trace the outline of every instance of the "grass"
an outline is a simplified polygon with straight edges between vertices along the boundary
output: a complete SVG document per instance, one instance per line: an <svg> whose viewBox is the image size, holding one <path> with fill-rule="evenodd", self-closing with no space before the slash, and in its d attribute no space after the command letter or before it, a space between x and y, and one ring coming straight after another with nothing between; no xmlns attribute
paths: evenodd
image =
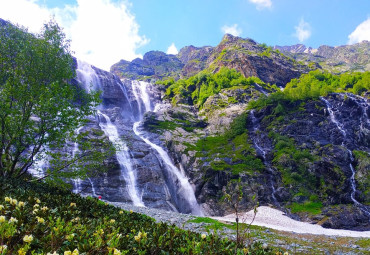
<svg viewBox="0 0 370 255"><path fill-rule="evenodd" d="M323 206L321 202L306 201L306 202L302 204L298 203L294 203L288 208L291 208L291 212L294 213L307 212L313 215L316 215L321 213L321 209Z"/></svg>

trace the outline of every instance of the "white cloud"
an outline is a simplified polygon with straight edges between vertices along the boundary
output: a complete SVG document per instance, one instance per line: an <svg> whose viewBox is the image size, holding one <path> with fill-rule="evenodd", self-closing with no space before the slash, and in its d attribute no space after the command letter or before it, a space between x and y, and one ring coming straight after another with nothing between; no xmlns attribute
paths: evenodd
<svg viewBox="0 0 370 255"><path fill-rule="evenodd" d="M312 33L311 31L311 27L309 23L305 22L303 18L300 21L298 26L295 26L295 32L294 36L297 37L300 42L302 42L306 40L310 37Z"/></svg>
<svg viewBox="0 0 370 255"><path fill-rule="evenodd" d="M221 29L224 34L230 34L236 36L240 36L242 32L242 29L238 27L238 24L235 24L231 26L224 25Z"/></svg>
<svg viewBox="0 0 370 255"><path fill-rule="evenodd" d="M139 35L139 28L134 16L128 11L128 2L115 3L111 0L77 0L77 4L72 6L66 6L62 8L48 9L36 0L6 0L6 4L2 4L0 11L0 17L20 24L29 27L32 32L38 31L44 22L50 19L51 15L55 15L55 18L60 25L65 28L66 35L72 40L71 47L77 57L105 70L109 70L110 66L122 59L131 60L141 55L136 54L137 48L149 42L144 36Z"/></svg>
<svg viewBox="0 0 370 255"><path fill-rule="evenodd" d="M250 0L248 1L256 5L256 8L259 10L261 10L265 8L271 8L272 6L272 1L270 0Z"/></svg>
<svg viewBox="0 0 370 255"><path fill-rule="evenodd" d="M172 54L174 55L178 54L178 49L176 47L174 43L172 43L168 48L166 53L168 54Z"/></svg>
<svg viewBox="0 0 370 255"><path fill-rule="evenodd" d="M39 32L42 27L42 25L50 19L52 14L51 14L50 10L45 7L40 5L34 0L2 0L0 11L0 18L11 21L13 23L19 24L29 28L29 31L35 33Z"/></svg>
<svg viewBox="0 0 370 255"><path fill-rule="evenodd" d="M348 44L352 44L362 42L363 40L367 40L370 41L370 18L369 18L366 20L356 27L356 28L348 37L349 39Z"/></svg>

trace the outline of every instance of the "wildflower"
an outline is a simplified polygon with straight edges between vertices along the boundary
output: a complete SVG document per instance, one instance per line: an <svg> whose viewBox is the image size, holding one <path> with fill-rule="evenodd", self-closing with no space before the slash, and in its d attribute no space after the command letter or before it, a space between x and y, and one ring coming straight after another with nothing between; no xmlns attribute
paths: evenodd
<svg viewBox="0 0 370 255"><path fill-rule="evenodd" d="M1 215L0 218L0 223L2 223L6 221L6 220L5 216Z"/></svg>
<svg viewBox="0 0 370 255"><path fill-rule="evenodd" d="M72 253L72 255L79 255L79 253L78 249L75 249Z"/></svg>
<svg viewBox="0 0 370 255"><path fill-rule="evenodd" d="M123 214L123 210L120 210L119 214Z"/></svg>
<svg viewBox="0 0 370 255"><path fill-rule="evenodd" d="M249 250L247 248L243 248L244 255L245 254L247 254Z"/></svg>
<svg viewBox="0 0 370 255"><path fill-rule="evenodd" d="M115 219L111 219L110 222L110 223L114 224L112 223L115 223Z"/></svg>
<svg viewBox="0 0 370 255"><path fill-rule="evenodd" d="M131 210L128 212L133 213L133 211Z"/></svg>
<svg viewBox="0 0 370 255"><path fill-rule="evenodd" d="M33 214L36 214L39 210L37 208L33 210Z"/></svg>
<svg viewBox="0 0 370 255"><path fill-rule="evenodd" d="M76 222L80 220L80 218L78 217L75 218L70 221L75 222L76 220Z"/></svg>
<svg viewBox="0 0 370 255"><path fill-rule="evenodd" d="M13 205L17 205L18 201L16 199L12 199L8 202Z"/></svg>
<svg viewBox="0 0 370 255"><path fill-rule="evenodd" d="M1 245L0 248L0 253L2 253L6 251L7 249L7 245Z"/></svg>
<svg viewBox="0 0 370 255"><path fill-rule="evenodd" d="M4 208L4 206L2 205L0 205L0 210L3 210Z"/></svg>
<svg viewBox="0 0 370 255"><path fill-rule="evenodd" d="M114 249L113 255L121 255L121 251L120 251L115 248Z"/></svg>
<svg viewBox="0 0 370 255"><path fill-rule="evenodd" d="M5 201L8 202L10 202L12 199L8 197L5 197Z"/></svg>
<svg viewBox="0 0 370 255"><path fill-rule="evenodd" d="M139 242L141 238L139 237L141 236L135 236L134 239L138 242Z"/></svg>
<svg viewBox="0 0 370 255"><path fill-rule="evenodd" d="M18 207L24 207L25 205L25 203L21 201L18 202Z"/></svg>
<svg viewBox="0 0 370 255"><path fill-rule="evenodd" d="M101 200L102 198L102 196L98 196L98 199Z"/></svg>
<svg viewBox="0 0 370 255"><path fill-rule="evenodd" d="M263 249L267 249L268 245L265 243L263 243L262 247Z"/></svg>
<svg viewBox="0 0 370 255"><path fill-rule="evenodd" d="M23 241L29 243L33 241L33 236L31 235L25 235L23 239Z"/></svg>
<svg viewBox="0 0 370 255"><path fill-rule="evenodd" d="M45 206L40 209L45 212L46 211L49 209L47 206Z"/></svg>
<svg viewBox="0 0 370 255"><path fill-rule="evenodd" d="M72 252L70 251L66 251L65 250L64 255L72 255Z"/></svg>
<svg viewBox="0 0 370 255"><path fill-rule="evenodd" d="M21 247L18 251L18 255L26 255L26 251L22 248Z"/></svg>
<svg viewBox="0 0 370 255"><path fill-rule="evenodd" d="M39 206L39 204L36 204L32 207L34 208L38 208Z"/></svg>
<svg viewBox="0 0 370 255"><path fill-rule="evenodd" d="M289 253L288 252L284 252L284 255L289 255Z"/></svg>
<svg viewBox="0 0 370 255"><path fill-rule="evenodd" d="M206 237L206 234L202 234L201 237L203 239L207 238Z"/></svg>
<svg viewBox="0 0 370 255"><path fill-rule="evenodd" d="M76 203L70 203L70 207L76 207Z"/></svg>
<svg viewBox="0 0 370 255"><path fill-rule="evenodd" d="M75 235L75 234L72 233L72 234L66 236L66 239L70 241L71 240L72 240Z"/></svg>
<svg viewBox="0 0 370 255"><path fill-rule="evenodd" d="M41 202L37 197L36 199L36 203L41 203Z"/></svg>
<svg viewBox="0 0 370 255"><path fill-rule="evenodd" d="M39 224L40 223L42 224L46 222L45 221L44 219L40 217L36 217Z"/></svg>
<svg viewBox="0 0 370 255"><path fill-rule="evenodd" d="M58 255L56 251L55 251L52 253L48 252L47 255Z"/></svg>
<svg viewBox="0 0 370 255"><path fill-rule="evenodd" d="M18 221L16 218L12 217L11 217L9 221L11 223L17 223Z"/></svg>

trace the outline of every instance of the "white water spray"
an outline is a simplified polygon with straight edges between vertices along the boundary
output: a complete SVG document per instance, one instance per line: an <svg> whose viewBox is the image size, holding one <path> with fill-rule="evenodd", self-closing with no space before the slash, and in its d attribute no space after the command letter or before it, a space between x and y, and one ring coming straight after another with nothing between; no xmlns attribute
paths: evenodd
<svg viewBox="0 0 370 255"><path fill-rule="evenodd" d="M180 189L178 191L189 204L193 214L198 215L203 215L202 211L196 199L193 188L190 184L188 179L172 162L167 152L161 147L153 143L148 139L144 135L138 128L140 124L140 121L134 123L133 128L134 133L138 136L147 144L153 148L158 154L163 161L170 174L175 177L178 181L180 185ZM134 94L139 106L139 110L140 114L139 119L141 120L144 113L152 110L151 103L149 95L147 91L147 87L148 83L141 81L132 81L132 87ZM140 108L141 103L143 104L145 109Z"/></svg>
<svg viewBox="0 0 370 255"><path fill-rule="evenodd" d="M108 137L111 142L119 147L116 152L116 156L121 168L121 174L125 181L127 186L127 190L135 206L145 206L140 196L136 186L136 178L131 162L130 156L128 150L128 148L124 142L120 138L116 127L111 121L109 117L105 114L98 110L98 115L104 119L105 123L99 121L99 125L104 132Z"/></svg>

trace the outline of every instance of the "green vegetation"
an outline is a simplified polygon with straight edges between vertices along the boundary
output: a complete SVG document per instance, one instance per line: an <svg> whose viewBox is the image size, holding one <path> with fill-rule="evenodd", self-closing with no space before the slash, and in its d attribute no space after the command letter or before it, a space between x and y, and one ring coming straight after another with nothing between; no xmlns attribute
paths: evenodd
<svg viewBox="0 0 370 255"><path fill-rule="evenodd" d="M182 230L172 225L157 223L152 219L144 215L121 210L96 199L90 198L83 198L77 195L39 183L28 183L18 180L0 179L0 249L2 255L19 254L61 254L70 251L76 254L174 254L273 254L270 247L265 249L256 243L246 249L237 249L235 242L210 234L206 235Z"/></svg>
<svg viewBox="0 0 370 255"><path fill-rule="evenodd" d="M273 93L268 97L262 97L256 101L250 103L250 108L261 108L270 105L276 105L280 104L281 106L289 104L291 102L300 100L317 99L321 96L325 96L329 93L336 92L349 92L360 95L370 90L370 72L358 73L348 73L337 75L317 70L302 75L299 79L292 79L286 86L284 90Z"/></svg>
<svg viewBox="0 0 370 255"><path fill-rule="evenodd" d="M313 215L316 215L321 213L321 209L323 206L321 202L317 202L307 201L302 204L296 203L294 203L288 207L291 208L291 212L294 213L307 212Z"/></svg>
<svg viewBox="0 0 370 255"><path fill-rule="evenodd" d="M353 153L355 157L356 163L356 173L355 178L358 184L358 189L362 191L364 195L365 200L364 203L370 205L370 171L369 172L370 166L370 157L368 153L364 151L354 150Z"/></svg>
<svg viewBox="0 0 370 255"><path fill-rule="evenodd" d="M74 64L68 41L57 24L52 21L44 25L41 34L34 35L19 27L9 24L0 28L0 176L18 178L26 173L28 169L34 165L35 161L47 158L54 169L48 171L45 178L63 183L64 178L84 177L91 172L101 170L105 156L103 151L94 149L98 146L104 146L104 141L83 139L88 134L82 133L78 136L73 132L85 123L86 116L91 115L95 106L100 102L97 93L88 94L69 83L75 76ZM61 149L65 146L66 140L80 143L86 153L74 155L63 153Z"/></svg>
<svg viewBox="0 0 370 255"><path fill-rule="evenodd" d="M257 83L261 85L265 85L259 78L253 77L246 78L242 76L242 74L233 69L229 69L223 66L217 73L212 73L206 70L198 73L198 74L187 79L181 79L175 82L174 80L167 80L157 83L167 86L166 94L167 98L172 98L175 103L180 100L187 102L192 105L196 105L201 108L207 98L215 94L219 93L222 89L234 87L241 87L246 89L251 85Z"/></svg>
<svg viewBox="0 0 370 255"><path fill-rule="evenodd" d="M195 146L196 156L206 162L210 162L210 166L213 170L230 172L235 175L243 173L247 173L251 175L254 175L256 171L261 171L264 167L260 159L255 157L255 150L248 140L248 136L246 127L247 121L247 114L245 113L234 119L228 131L224 134L216 136L212 136L203 138L198 141Z"/></svg>

